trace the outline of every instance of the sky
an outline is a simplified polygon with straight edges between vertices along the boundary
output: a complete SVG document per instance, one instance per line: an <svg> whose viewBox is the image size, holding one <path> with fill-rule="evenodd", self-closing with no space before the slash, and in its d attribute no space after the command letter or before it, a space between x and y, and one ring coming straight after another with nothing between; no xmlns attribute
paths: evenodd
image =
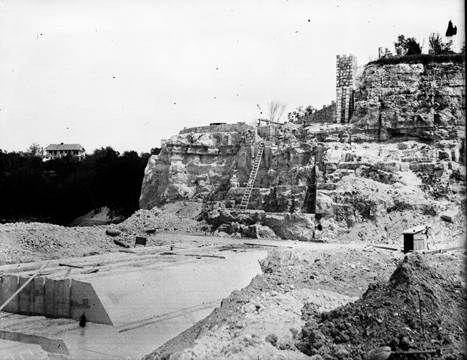
<svg viewBox="0 0 467 360"><path fill-rule="evenodd" d="M90 152L103 146L111 146L120 152L131 150L146 152L185 127L207 125L212 122L249 122L267 115L268 103L278 101L286 105L285 115L299 106L311 105L318 108L330 103L335 97L335 55L354 53L360 66L377 57L378 47L392 48L399 33L418 38L427 53L429 34L433 32L445 33L449 19L459 28L454 40L458 49L464 42L464 4L458 0L197 0L0 0L0 149L11 151L26 150L33 142L45 147L51 143L80 143Z"/></svg>

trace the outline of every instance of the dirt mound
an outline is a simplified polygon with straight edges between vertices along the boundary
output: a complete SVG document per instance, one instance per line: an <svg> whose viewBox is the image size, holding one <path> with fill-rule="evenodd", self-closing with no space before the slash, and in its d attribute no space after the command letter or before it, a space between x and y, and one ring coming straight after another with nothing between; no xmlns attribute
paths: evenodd
<svg viewBox="0 0 467 360"><path fill-rule="evenodd" d="M186 217L181 214L182 209L174 210L172 206L169 211L164 211L160 209L156 208L149 210L138 210L130 217L114 227L124 232L137 233L143 233L149 230L164 231L176 231L188 233L192 233L201 232L203 229L203 224L195 220L190 217ZM186 210L191 214L197 212L190 209Z"/></svg>
<svg viewBox="0 0 467 360"><path fill-rule="evenodd" d="M192 218L200 212L200 204L180 202L169 206L166 210L157 209L137 211L122 223L109 225L67 227L44 223L16 223L0 224L0 265L21 262L28 262L47 259L54 259L63 257L82 256L117 251L121 248L115 244L114 239L133 247L135 236L147 236L147 246L156 246L181 241L159 234L165 232L190 233L202 233L204 223L196 221ZM96 216L107 216L105 211Z"/></svg>
<svg viewBox="0 0 467 360"><path fill-rule="evenodd" d="M118 248L105 236L105 226L81 227L66 227L44 223L10 223L0 225L0 264L4 264L20 262L28 262L46 259L53 259L72 256L82 256L112 251Z"/></svg>
<svg viewBox="0 0 467 360"><path fill-rule="evenodd" d="M451 359L460 359L464 350L463 343L465 324L462 316L466 308L465 304L466 292L459 275L462 271L454 271L461 269L462 263L460 256L454 264L451 260L450 272L437 260L437 269L420 255L407 255L399 265L388 282L370 285L368 289L358 301L327 313L318 314L312 306L305 307L305 317L309 318L302 332L298 348L308 355L318 354L327 359L365 359L365 355L371 350L383 346L390 346L393 351L424 350L441 349L443 353L436 358ZM408 355L391 355L393 359L409 358ZM419 359L421 355L411 356Z"/></svg>

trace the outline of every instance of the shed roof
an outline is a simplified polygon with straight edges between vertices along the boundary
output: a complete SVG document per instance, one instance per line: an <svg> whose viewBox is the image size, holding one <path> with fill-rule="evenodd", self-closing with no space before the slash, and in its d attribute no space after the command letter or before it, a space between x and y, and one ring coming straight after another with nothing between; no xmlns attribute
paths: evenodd
<svg viewBox="0 0 467 360"><path fill-rule="evenodd" d="M58 151L75 150L84 151L85 149L79 144L67 144L61 143L59 144L52 144L48 145L45 149L47 151Z"/></svg>
<svg viewBox="0 0 467 360"><path fill-rule="evenodd" d="M429 225L419 225L412 228L408 229L403 232L403 234L416 234L426 230L428 226Z"/></svg>

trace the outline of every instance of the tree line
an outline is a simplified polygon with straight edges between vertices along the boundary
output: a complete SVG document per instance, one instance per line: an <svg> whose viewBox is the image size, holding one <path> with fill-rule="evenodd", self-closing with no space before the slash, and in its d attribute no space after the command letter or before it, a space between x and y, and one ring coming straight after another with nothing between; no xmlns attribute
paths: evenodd
<svg viewBox="0 0 467 360"><path fill-rule="evenodd" d="M0 222L29 220L44 221L62 225L67 224L77 217L100 207L107 206L114 215L129 216L140 207L138 203L145 167L151 154L158 154L161 149L155 148L148 153L139 154L134 151L126 151L121 154L110 147L101 148L88 155L81 161L71 156L47 161L43 161L41 156L31 148L26 152L8 152L0 150Z"/></svg>

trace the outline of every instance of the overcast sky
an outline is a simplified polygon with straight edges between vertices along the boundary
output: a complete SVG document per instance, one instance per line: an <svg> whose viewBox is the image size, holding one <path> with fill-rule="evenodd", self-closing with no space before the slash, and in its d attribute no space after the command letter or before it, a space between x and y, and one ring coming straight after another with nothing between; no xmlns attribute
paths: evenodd
<svg viewBox="0 0 467 360"><path fill-rule="evenodd" d="M378 46L392 48L398 34L417 37L427 52L428 36L433 31L444 35L450 18L458 28L458 35L454 37L458 46L464 42L463 1L453 0L231 0L0 0L0 150L24 150L34 141L43 146L57 142L80 143L89 151L107 144L120 151L133 149L141 152L160 145L160 140L175 134L184 127L203 125L213 122L248 122L260 116L257 104L264 109L271 100L284 102L288 112L301 105L320 107L331 102L335 95L335 54L355 53L360 66L377 57Z"/></svg>

